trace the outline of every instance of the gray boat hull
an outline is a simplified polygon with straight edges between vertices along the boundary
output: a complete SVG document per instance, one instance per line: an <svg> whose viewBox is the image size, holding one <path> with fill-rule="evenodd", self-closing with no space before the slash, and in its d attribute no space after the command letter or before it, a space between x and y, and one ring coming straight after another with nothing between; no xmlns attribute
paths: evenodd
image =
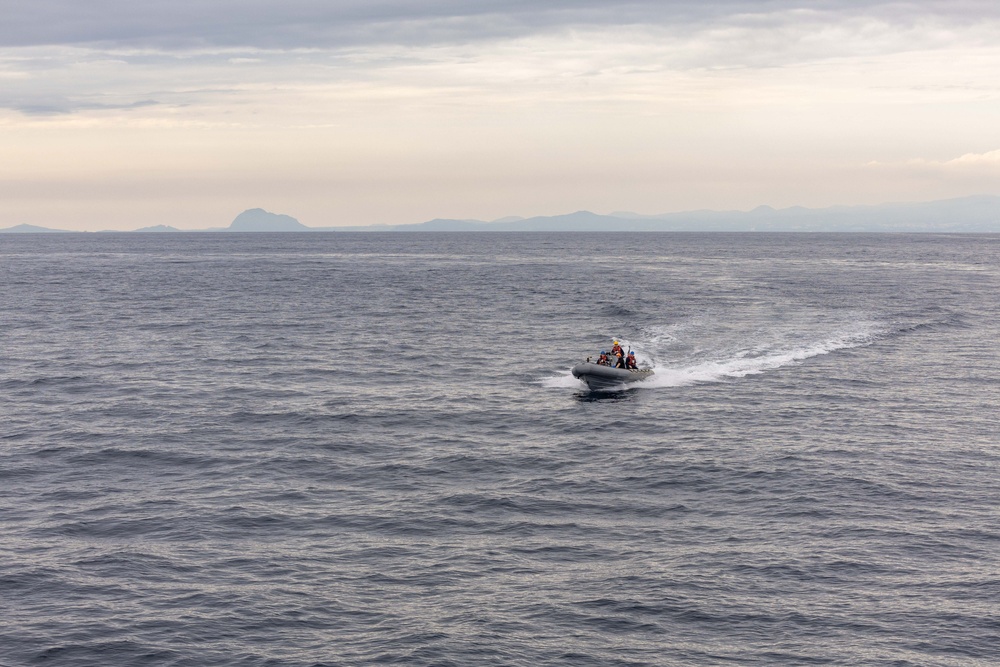
<svg viewBox="0 0 1000 667"><path fill-rule="evenodd" d="M578 364L572 368L572 374L586 383L591 390L603 390L622 387L622 386L647 379L653 375L653 371L649 369L642 369L634 370L615 368L586 362Z"/></svg>

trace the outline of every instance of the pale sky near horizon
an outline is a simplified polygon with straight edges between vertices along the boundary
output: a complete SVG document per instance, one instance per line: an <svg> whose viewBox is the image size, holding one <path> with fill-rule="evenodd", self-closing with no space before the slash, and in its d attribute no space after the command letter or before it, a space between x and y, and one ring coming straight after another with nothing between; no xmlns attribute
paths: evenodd
<svg viewBox="0 0 1000 667"><path fill-rule="evenodd" d="M293 216L308 226L417 223L434 217L492 219L509 215L552 215L575 211L661 213L673 211L922 201L975 194L1000 195L1000 2L976 0L890 2L749 0L693 1L351 0L0 0L0 228L25 223L72 230L129 229L159 224L191 229L227 225L244 209L259 207Z"/></svg>

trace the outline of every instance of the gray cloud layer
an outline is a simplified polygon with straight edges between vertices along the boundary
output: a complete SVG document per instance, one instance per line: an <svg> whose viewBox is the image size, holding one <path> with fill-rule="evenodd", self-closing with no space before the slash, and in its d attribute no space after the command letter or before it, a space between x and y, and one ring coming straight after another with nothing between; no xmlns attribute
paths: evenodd
<svg viewBox="0 0 1000 667"><path fill-rule="evenodd" d="M927 15L943 16L954 22L971 23L1000 16L1000 5L992 0L917 0L906 2L847 0L823 0L812 2L781 0L648 1L550 0L542 4L536 0L336 0L213 0L92 0L36 0L32 2L6 2L0 24L0 47L50 45L89 45L165 49L218 48L326 48L375 43L419 44L473 41L484 38L513 37L562 27L661 24L676 25L712 23L797 10L835 14L867 14L892 22L906 23Z"/></svg>

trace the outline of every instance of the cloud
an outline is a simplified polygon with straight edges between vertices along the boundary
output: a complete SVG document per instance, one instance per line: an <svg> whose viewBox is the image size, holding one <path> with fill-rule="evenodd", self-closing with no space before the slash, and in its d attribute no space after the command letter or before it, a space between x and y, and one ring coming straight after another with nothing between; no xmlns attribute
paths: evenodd
<svg viewBox="0 0 1000 667"><path fill-rule="evenodd" d="M69 98L51 99L5 99L0 95L0 108L8 109L19 112L28 116L42 116L67 115L85 111L124 111L157 106L161 104L155 100L142 100L118 104L110 103L104 104Z"/></svg>
<svg viewBox="0 0 1000 667"><path fill-rule="evenodd" d="M946 161L940 165L946 168L951 167L977 167L981 166L996 167L1000 167L1000 149L984 153L968 153L952 160Z"/></svg>
<svg viewBox="0 0 1000 667"><path fill-rule="evenodd" d="M24 211L42 210L63 191L67 202L107 182L108 212L145 182L151 191L162 186L164 211L183 193L207 197L199 188L229 192L223 209L265 189L285 201L310 201L317 217L332 205L362 220L409 221L421 215L499 217L511 209L556 212L567 209L751 207L759 203L825 205L836 201L881 200L920 181L922 193L934 170L955 172L956 192L991 191L993 152L906 166L911 155L942 156L997 146L995 120L1000 102L1000 3L977 0L811 0L636 0L225 0L38 0L7 3L0 26L0 123L7 159L0 172L34 180L41 195L24 199ZM872 157L882 160L879 178L860 166ZM171 177L198 177L170 188Z"/></svg>
<svg viewBox="0 0 1000 667"><path fill-rule="evenodd" d="M776 9L770 13L736 13L734 3L675 4L674 24L662 17L662 10L642 3L626 3L615 24L598 24L604 4L566 1L554 3L556 13L574 9L575 28L547 13L549 30L543 33L541 24L517 37L411 44L386 41L330 47L269 48L212 44L176 48L130 45L118 42L0 48L0 108L40 118L82 113L120 123L124 115L144 122L153 117L163 124L321 126L373 116L406 103L414 115L436 108L455 122L474 109L502 108L567 109L574 105L593 115L618 112L660 114L683 108L720 109L754 108L825 101L829 105L844 105L864 95L872 102L908 103L1000 94L994 77L1000 57L1000 21L960 25L959 15L910 17L901 23L878 17L868 2L861 13L850 13L853 3L816 3L813 8L784 10L785 2L739 3L743 9ZM457 6L440 1L424 12L379 14L358 4L355 20L368 26L393 24L396 30L413 30L416 23L442 21L452 28L486 14L467 13L453 23ZM496 25L527 23L531 9L514 1L512 12ZM643 10L664 20L639 22ZM344 12L352 3L337 3L335 11ZM491 5L478 3L480 13Z"/></svg>
<svg viewBox="0 0 1000 667"><path fill-rule="evenodd" d="M635 0L611 3L604 0L476 0L225 0L89 0L35 0L31 2L7 3L0 29L0 47L44 45L95 45L104 48L152 48L168 50L210 48L338 48L368 44L451 44L490 39L510 39L562 29L644 25L681 26L702 30L712 26L752 26L766 23L794 24L810 13L836 22L847 16L866 16L893 24L918 23L929 16L942 18L950 23L968 25L1000 18L1000 6L990 0L933 0L899 1L827 0L807 3L784 0L757 0L671 1Z"/></svg>
<svg viewBox="0 0 1000 667"><path fill-rule="evenodd" d="M917 158L896 162L890 162L870 161L867 166L871 168L907 170L919 172L927 172L992 171L1000 169L1000 149L979 153L967 153L955 158L943 160Z"/></svg>

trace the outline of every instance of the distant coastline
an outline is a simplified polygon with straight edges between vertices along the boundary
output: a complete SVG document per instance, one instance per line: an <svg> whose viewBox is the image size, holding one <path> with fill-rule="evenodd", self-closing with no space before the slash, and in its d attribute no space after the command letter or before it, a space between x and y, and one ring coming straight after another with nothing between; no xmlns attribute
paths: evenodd
<svg viewBox="0 0 1000 667"><path fill-rule="evenodd" d="M470 219L437 219L415 224L324 227L308 227L291 216L272 213L258 208L245 211L236 217L228 227L188 230L160 224L120 233L192 233L215 232L237 233L280 232L626 232L847 232L892 233L1000 233L1000 196L977 195L966 197L917 203L893 203L871 206L837 206L819 209L796 207L781 209L762 206L749 211L721 211L705 210L649 215L626 212L599 214L583 211L553 216L518 217L510 216L490 221ZM1 229L0 233L67 233L63 230L23 224Z"/></svg>

